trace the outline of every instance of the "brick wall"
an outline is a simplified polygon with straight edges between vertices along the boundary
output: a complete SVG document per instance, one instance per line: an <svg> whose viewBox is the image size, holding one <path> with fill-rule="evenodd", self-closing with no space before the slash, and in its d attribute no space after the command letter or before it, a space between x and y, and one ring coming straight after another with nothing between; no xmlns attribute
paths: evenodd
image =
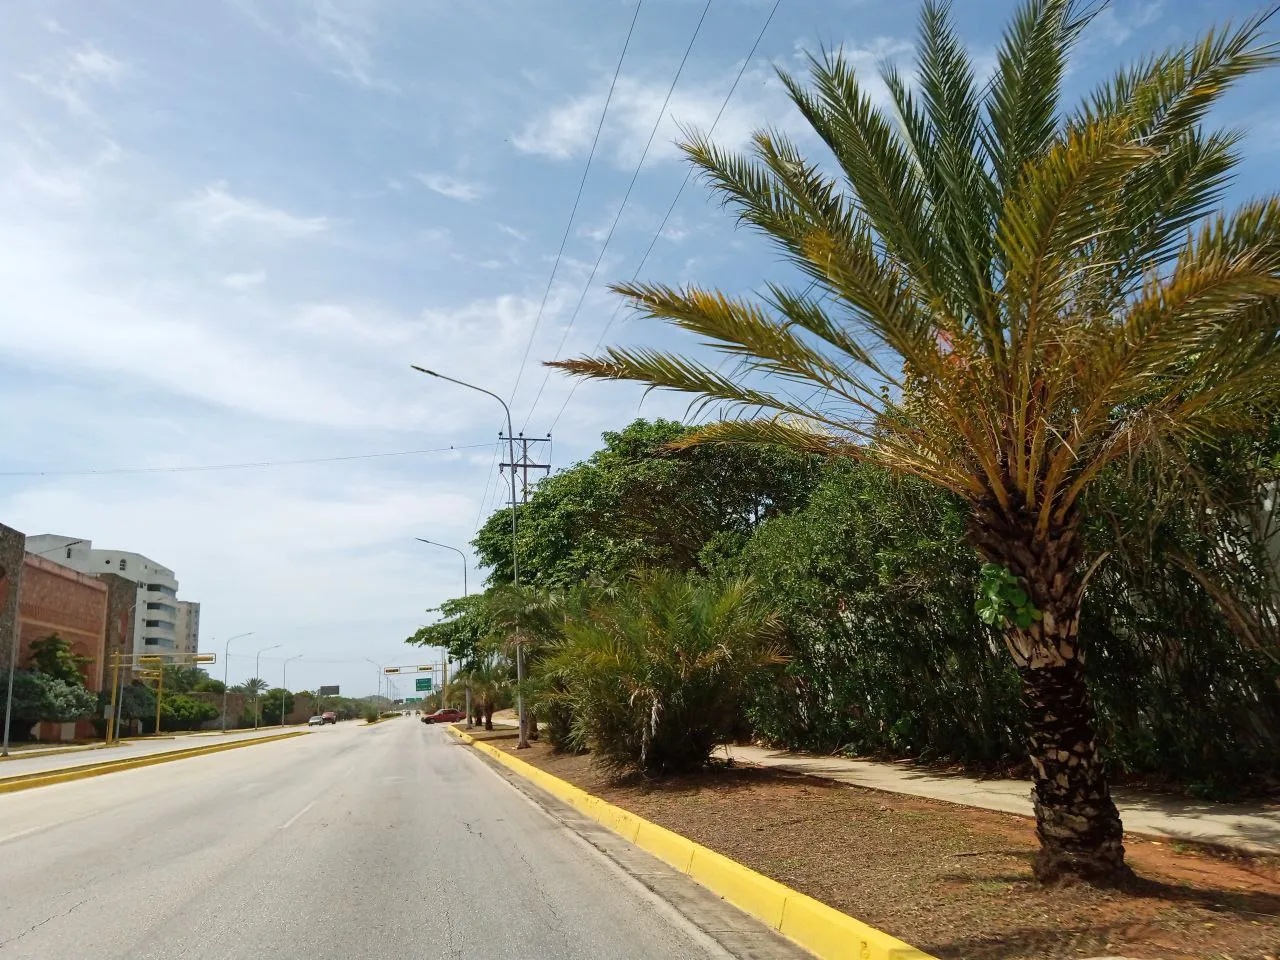
<svg viewBox="0 0 1280 960"><path fill-rule="evenodd" d="M0 672L7 672L12 649L17 637L17 601L25 552L25 534L0 523Z"/></svg>
<svg viewBox="0 0 1280 960"><path fill-rule="evenodd" d="M107 589L107 599L106 657L104 669L104 681L109 684L112 675L110 657L119 650L127 656L133 652L135 619L135 605L138 595L138 584L115 573L103 573L95 576ZM132 672L126 665L122 670L126 684L132 680Z"/></svg>
<svg viewBox="0 0 1280 960"><path fill-rule="evenodd" d="M19 660L21 665L27 666L31 643L55 633L69 642L74 653L90 659L83 669L87 688L95 692L103 687L103 670L106 659L106 643L108 592L106 585L96 578L82 574L42 557L29 554L24 558L18 608Z"/></svg>

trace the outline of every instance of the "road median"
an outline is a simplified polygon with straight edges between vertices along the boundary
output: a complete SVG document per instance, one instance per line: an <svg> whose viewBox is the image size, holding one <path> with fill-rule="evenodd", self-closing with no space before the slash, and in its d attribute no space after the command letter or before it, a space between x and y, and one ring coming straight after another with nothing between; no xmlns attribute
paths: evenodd
<svg viewBox="0 0 1280 960"><path fill-rule="evenodd" d="M101 762L0 778L0 794L13 792L103 775L110 773L178 760L306 735L308 731L296 730L279 734L239 739L232 741Z"/></svg>
<svg viewBox="0 0 1280 960"><path fill-rule="evenodd" d="M612 804L449 725L449 733L659 859L668 864L823 960L933 960L930 956L893 937L697 843Z"/></svg>

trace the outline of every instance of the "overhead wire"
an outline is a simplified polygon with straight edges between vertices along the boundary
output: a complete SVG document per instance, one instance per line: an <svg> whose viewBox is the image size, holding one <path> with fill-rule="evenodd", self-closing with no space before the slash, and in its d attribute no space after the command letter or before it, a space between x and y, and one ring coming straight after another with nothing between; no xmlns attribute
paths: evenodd
<svg viewBox="0 0 1280 960"><path fill-rule="evenodd" d="M644 0L638 0L610 85L593 138L586 162L562 237L526 346L508 402L513 403L541 320L566 246L581 198L625 56L630 44L638 17Z"/></svg>
<svg viewBox="0 0 1280 960"><path fill-rule="evenodd" d="M494 451L490 466L486 476L486 482L485 487L479 502L480 504L475 522L473 525L473 537L475 532L478 532L484 513L489 494L489 490L492 483L494 466L496 465L501 445L501 440L494 443Z"/></svg>
<svg viewBox="0 0 1280 960"><path fill-rule="evenodd" d="M553 355L559 357L582 307L614 234L663 120L673 94L712 4L713 0L706 0L665 96L620 204L607 232L601 248ZM527 427L534 414L552 373L547 369L522 426L522 431Z"/></svg>
<svg viewBox="0 0 1280 960"><path fill-rule="evenodd" d="M92 476L203 472L343 462L422 455L479 448L490 444L454 445L436 448L290 460L260 461L234 463L161 467L157 466L68 470L10 471L0 472L0 477Z"/></svg>
<svg viewBox="0 0 1280 960"><path fill-rule="evenodd" d="M713 134L781 4L782 0L775 0L742 63L707 133L708 138ZM691 167L687 172L648 245L631 278L631 283L637 280L693 175ZM621 299L601 332L592 353L597 352L622 309L624 303ZM576 379L548 430L553 430L569 404L581 381Z"/></svg>

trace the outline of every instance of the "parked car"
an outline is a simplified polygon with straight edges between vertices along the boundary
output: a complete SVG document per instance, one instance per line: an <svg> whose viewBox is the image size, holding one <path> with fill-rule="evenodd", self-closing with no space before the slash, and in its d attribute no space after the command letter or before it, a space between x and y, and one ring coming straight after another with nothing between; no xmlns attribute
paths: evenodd
<svg viewBox="0 0 1280 960"><path fill-rule="evenodd" d="M433 723L448 723L460 721L465 719L465 714L463 711L451 708L444 708L422 717L422 722L430 724Z"/></svg>
<svg viewBox="0 0 1280 960"><path fill-rule="evenodd" d="M332 711L327 711L321 714L322 722L328 724L336 724L337 720L336 712Z"/></svg>
<svg viewBox="0 0 1280 960"><path fill-rule="evenodd" d="M308 726L320 726L325 724L326 722L323 716L319 715L315 715L310 718L308 722Z"/></svg>

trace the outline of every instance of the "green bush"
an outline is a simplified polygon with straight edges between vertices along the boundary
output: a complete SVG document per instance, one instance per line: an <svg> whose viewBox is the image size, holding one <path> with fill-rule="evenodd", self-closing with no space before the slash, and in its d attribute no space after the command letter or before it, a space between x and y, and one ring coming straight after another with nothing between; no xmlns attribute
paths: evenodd
<svg viewBox="0 0 1280 960"><path fill-rule="evenodd" d="M654 775L688 772L704 767L715 747L733 732L747 684L767 667L781 663L776 647L780 624L759 602L749 578L715 581L663 570L642 573L566 625L564 638L551 655L549 667L563 679L563 691L558 698L572 716L571 744L590 749L598 761L616 772L634 771Z"/></svg>
<svg viewBox="0 0 1280 960"><path fill-rule="evenodd" d="M366 706L363 710L362 717L366 722L371 723L378 721L380 718L379 712L377 708L373 706Z"/></svg>
<svg viewBox="0 0 1280 960"><path fill-rule="evenodd" d="M161 729L168 731L197 729L201 724L218 716L220 710L212 704L183 694L176 694L172 696L163 696L161 703Z"/></svg>
<svg viewBox="0 0 1280 960"><path fill-rule="evenodd" d="M13 673L13 697L11 711L11 740L28 740L35 724L42 721L55 722L69 722L89 717L97 705L97 696L84 688L81 684L69 683L39 671L21 670ZM0 690L7 690L8 673L0 673Z"/></svg>

